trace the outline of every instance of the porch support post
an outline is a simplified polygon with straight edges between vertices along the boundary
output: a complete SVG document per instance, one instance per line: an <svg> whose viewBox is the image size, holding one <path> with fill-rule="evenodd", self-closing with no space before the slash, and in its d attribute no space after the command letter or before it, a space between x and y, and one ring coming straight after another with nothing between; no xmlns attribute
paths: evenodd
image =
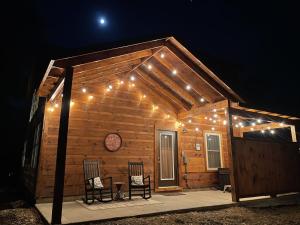
<svg viewBox="0 0 300 225"><path fill-rule="evenodd" d="M294 125L290 125L291 132L292 142L297 142L296 132L295 127Z"/></svg>
<svg viewBox="0 0 300 225"><path fill-rule="evenodd" d="M230 168L230 180L231 186L232 200L233 202L237 202L239 201L239 197L238 182L236 174L236 163L234 157L235 152L233 148L235 147L232 144L233 131L232 124L232 119L231 104L230 100L228 100L227 117L228 124L227 129L227 139L229 156L230 162L229 160Z"/></svg>
<svg viewBox="0 0 300 225"><path fill-rule="evenodd" d="M72 85L73 73L73 68L68 66L65 70L65 78L64 83L62 103L60 117L60 121L58 139L57 152L56 163L55 178L54 189L51 224L61 224L62 208L63 199L64 183L65 167L66 153L67 143L68 131L69 117L70 105Z"/></svg>

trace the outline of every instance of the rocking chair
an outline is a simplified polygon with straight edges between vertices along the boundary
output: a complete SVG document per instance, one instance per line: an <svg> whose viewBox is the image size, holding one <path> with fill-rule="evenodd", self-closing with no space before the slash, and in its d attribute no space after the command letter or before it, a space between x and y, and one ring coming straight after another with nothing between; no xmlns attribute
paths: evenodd
<svg viewBox="0 0 300 225"><path fill-rule="evenodd" d="M129 194L129 199L131 199L132 195L137 195L141 196L145 199L147 199L151 198L151 190L150 179L150 175L146 177L144 175L144 166L143 162L128 162L128 174ZM140 181L136 182L136 180L137 179ZM145 196L148 195L147 197Z"/></svg>
<svg viewBox="0 0 300 225"><path fill-rule="evenodd" d="M93 204L95 199L102 202L108 202L113 200L112 179L112 177L107 177L105 178L101 177L100 168L100 161L98 160L84 160L83 163L84 174L85 192L85 197L84 202L87 204ZM96 197L97 194L100 197Z"/></svg>

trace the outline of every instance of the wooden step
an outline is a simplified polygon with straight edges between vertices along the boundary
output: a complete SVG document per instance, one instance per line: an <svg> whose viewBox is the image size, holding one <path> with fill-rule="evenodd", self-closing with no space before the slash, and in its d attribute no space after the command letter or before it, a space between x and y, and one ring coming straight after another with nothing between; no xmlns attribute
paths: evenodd
<svg viewBox="0 0 300 225"><path fill-rule="evenodd" d="M182 192L183 190L183 188L178 186L170 186L166 187L159 187L155 189L155 192Z"/></svg>

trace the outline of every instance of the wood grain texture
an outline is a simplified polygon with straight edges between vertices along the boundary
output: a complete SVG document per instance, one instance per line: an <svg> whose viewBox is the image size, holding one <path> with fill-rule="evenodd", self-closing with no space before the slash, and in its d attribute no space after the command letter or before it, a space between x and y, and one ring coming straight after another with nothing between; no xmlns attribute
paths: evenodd
<svg viewBox="0 0 300 225"><path fill-rule="evenodd" d="M282 193L297 192L300 190L300 179L299 175L300 171L300 156L298 151L298 147L296 143L261 141L242 138L233 138L232 142L233 146L233 159L236 163L236 175L238 179L238 186L239 192L238 194L240 198L257 196L262 195L274 195Z"/></svg>
<svg viewBox="0 0 300 225"><path fill-rule="evenodd" d="M82 163L84 159L101 159L101 168L103 176L112 176L114 181L124 181L127 185L127 169L128 161L143 161L145 165L145 175L151 175L152 188L156 188L155 157L155 129L174 130L178 132L178 162L179 186L186 188L195 188L212 186L218 183L216 172L207 171L206 164L204 142L205 132L212 132L211 128L215 126L215 131L221 134L223 166L228 167L228 159L226 127L219 120L216 125L204 118L212 112L198 113L179 121L185 124L184 129L176 127L178 109L146 85L138 82L135 88L129 88L127 84L114 89L110 92L104 92L105 85L93 84L88 84L87 89L89 93L83 94L77 86L73 87L72 94L73 105L70 112L70 116L65 177L64 196L71 196L82 195L84 191L83 172ZM54 179L59 118L59 107L53 113L46 110L45 123L39 169L36 198L52 197ZM121 135L123 142L121 149L116 152L110 152L106 150L103 143L106 133L116 132ZM189 159L187 167L187 180L182 179L185 172L182 157L183 150ZM195 150L195 143L200 143L201 147L200 151ZM87 96L93 93L94 99L89 101ZM157 110L153 110L153 104L160 106ZM141 98L142 93L148 94L145 99ZM194 131L197 126L199 131ZM189 118L192 122L188 123Z"/></svg>

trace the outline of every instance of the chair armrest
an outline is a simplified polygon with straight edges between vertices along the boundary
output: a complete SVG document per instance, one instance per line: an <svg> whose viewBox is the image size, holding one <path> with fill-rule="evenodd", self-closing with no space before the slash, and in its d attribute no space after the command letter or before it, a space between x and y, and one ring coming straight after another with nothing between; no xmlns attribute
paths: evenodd
<svg viewBox="0 0 300 225"><path fill-rule="evenodd" d="M103 180L112 179L112 177L102 177L104 178L100 178Z"/></svg>
<svg viewBox="0 0 300 225"><path fill-rule="evenodd" d="M147 178L149 183L150 183L150 175L147 176L143 178L144 182Z"/></svg>
<svg viewBox="0 0 300 225"><path fill-rule="evenodd" d="M104 177L100 179L103 180L103 184L104 184L104 180L109 180L109 183L112 188L112 177Z"/></svg>

